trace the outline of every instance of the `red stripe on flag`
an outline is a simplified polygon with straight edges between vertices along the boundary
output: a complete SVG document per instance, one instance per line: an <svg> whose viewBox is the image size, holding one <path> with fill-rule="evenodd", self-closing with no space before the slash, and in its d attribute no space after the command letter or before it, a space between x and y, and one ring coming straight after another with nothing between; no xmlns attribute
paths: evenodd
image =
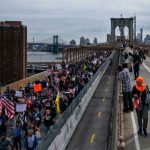
<svg viewBox="0 0 150 150"><path fill-rule="evenodd" d="M5 107L5 113L8 117L12 119L15 115L14 109L15 111L14 103L10 101L5 97L1 99L2 106L3 104Z"/></svg>
<svg viewBox="0 0 150 150"><path fill-rule="evenodd" d="M14 110L14 106L9 104L6 100L2 100L2 104L10 110L14 111L12 110Z"/></svg>

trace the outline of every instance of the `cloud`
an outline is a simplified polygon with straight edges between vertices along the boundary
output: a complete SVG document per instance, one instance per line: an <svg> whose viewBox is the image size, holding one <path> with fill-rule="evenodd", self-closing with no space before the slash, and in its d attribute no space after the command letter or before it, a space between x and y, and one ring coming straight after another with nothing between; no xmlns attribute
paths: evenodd
<svg viewBox="0 0 150 150"><path fill-rule="evenodd" d="M0 0L1 5L0 6L0 16L1 20L21 20L28 28L28 41L31 41L34 36L36 39L40 40L46 39L54 34L58 34L68 41L72 39L78 40L83 35L92 39L96 36L99 38L99 41L106 41L106 34L110 32L110 18L112 17L117 18L115 17L120 17L120 14L123 14L123 17L132 17L136 12L137 18L137 32L142 25L145 29L145 32L150 32L150 23L149 19L150 11L149 12L150 1L146 0L143 1L139 0L127 0L124 2L121 0L62 0Z"/></svg>

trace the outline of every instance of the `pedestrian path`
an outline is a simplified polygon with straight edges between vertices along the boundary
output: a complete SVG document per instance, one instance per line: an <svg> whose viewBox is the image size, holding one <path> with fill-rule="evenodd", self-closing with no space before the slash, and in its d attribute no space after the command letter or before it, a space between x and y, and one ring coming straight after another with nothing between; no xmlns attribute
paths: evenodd
<svg viewBox="0 0 150 150"><path fill-rule="evenodd" d="M125 138L126 148L124 149L129 150L150 150L150 110L149 112L149 121L147 130L148 132L148 137L140 136L137 133L138 127L137 120L135 112L127 113L129 114L124 114L125 133ZM143 76L145 80L145 82L150 88L150 57L147 56L146 59L140 67L140 76ZM132 85L136 84L135 83L134 76L133 72L131 73Z"/></svg>

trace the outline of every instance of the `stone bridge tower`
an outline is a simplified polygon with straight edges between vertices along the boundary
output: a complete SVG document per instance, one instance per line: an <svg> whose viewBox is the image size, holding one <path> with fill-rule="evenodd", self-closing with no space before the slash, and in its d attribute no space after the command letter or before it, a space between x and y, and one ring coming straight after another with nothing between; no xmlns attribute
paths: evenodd
<svg viewBox="0 0 150 150"><path fill-rule="evenodd" d="M122 18L111 18L111 43L115 43L116 36L115 35L115 31L116 27L119 27L120 33L120 38L121 42L124 42L124 28L127 27L128 27L129 31L129 41L130 43L134 42L134 36L133 38L134 34L134 27L133 29L134 23L134 19L133 17L129 18L124 18L120 17Z"/></svg>

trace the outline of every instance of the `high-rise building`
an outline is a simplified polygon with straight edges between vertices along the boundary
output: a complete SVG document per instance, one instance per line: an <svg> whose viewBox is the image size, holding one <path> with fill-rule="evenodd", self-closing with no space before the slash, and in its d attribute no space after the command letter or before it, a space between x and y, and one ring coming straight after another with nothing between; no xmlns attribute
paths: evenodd
<svg viewBox="0 0 150 150"><path fill-rule="evenodd" d="M144 44L149 45L150 45L150 35L148 34L147 34L144 41Z"/></svg>
<svg viewBox="0 0 150 150"><path fill-rule="evenodd" d="M70 42L71 47L72 46L76 46L76 42L73 38Z"/></svg>
<svg viewBox="0 0 150 150"><path fill-rule="evenodd" d="M93 41L93 44L96 45L97 45L97 38L95 37Z"/></svg>
<svg viewBox="0 0 150 150"><path fill-rule="evenodd" d="M4 85L14 82L21 79L25 78L27 73L26 69L27 63L27 27L23 25L21 21L6 21L4 22L0 22L0 82Z"/></svg>
<svg viewBox="0 0 150 150"><path fill-rule="evenodd" d="M88 37L85 41L86 46L87 45L90 45L90 41Z"/></svg>
<svg viewBox="0 0 150 150"><path fill-rule="evenodd" d="M90 41L88 37L86 40L83 36L80 38L80 44L81 46L90 45Z"/></svg>
<svg viewBox="0 0 150 150"><path fill-rule="evenodd" d="M80 39L80 44L81 46L85 45L85 38L82 36Z"/></svg>
<svg viewBox="0 0 150 150"><path fill-rule="evenodd" d="M140 31L141 36L140 41L140 43L143 43L143 28L141 28Z"/></svg>
<svg viewBox="0 0 150 150"><path fill-rule="evenodd" d="M138 33L136 39L137 43L141 43L141 33Z"/></svg>
<svg viewBox="0 0 150 150"><path fill-rule="evenodd" d="M140 28L140 33L138 33L136 38L136 42L142 44L143 42L143 28Z"/></svg>
<svg viewBox="0 0 150 150"><path fill-rule="evenodd" d="M107 42L108 44L111 43L111 35L109 34L107 34Z"/></svg>

